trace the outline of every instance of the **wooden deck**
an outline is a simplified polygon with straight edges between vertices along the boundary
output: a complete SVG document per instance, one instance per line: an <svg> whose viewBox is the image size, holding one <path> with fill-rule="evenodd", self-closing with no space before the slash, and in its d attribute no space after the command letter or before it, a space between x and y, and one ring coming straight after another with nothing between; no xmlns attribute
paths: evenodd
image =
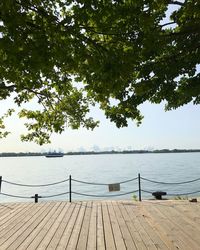
<svg viewBox="0 0 200 250"><path fill-rule="evenodd" d="M128 249L132 250L135 249L183 249L190 250L200 249L200 203L191 203L188 201L145 201L141 202L119 201L89 201L87 202L42 202L37 204L31 203L22 203L0 204L0 250L7 249L13 250L18 249L78 249L82 250L87 249L93 250L98 249L106 249L110 250L115 249L123 250Z"/></svg>

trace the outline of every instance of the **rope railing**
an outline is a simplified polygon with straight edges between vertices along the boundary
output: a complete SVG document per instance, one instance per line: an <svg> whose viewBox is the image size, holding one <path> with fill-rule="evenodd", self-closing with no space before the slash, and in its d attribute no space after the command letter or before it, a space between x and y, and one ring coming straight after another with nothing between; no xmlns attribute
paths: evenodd
<svg viewBox="0 0 200 250"><path fill-rule="evenodd" d="M0 176L0 194L4 195L5 196L16 198L20 198L29 199L33 198L35 199L35 203L37 203L39 198L43 198L43 199L56 197L64 195L69 195L69 200L71 203L72 199L72 194L91 197L105 198L106 197L114 197L126 195L138 192L138 190L135 190L127 192L115 194L106 195L104 194L99 195L93 194L89 194L78 192L72 191L72 182L75 182L90 185L98 185L105 186L114 185L109 183L104 183L88 182L76 179L71 178L70 174L69 178L61 181L43 184L29 184L13 182L6 180L2 179L2 176ZM58 184L65 183L65 182L69 182L69 191L61 193L49 195L40 195L36 194L33 196L26 196L11 194L1 192L1 189L2 183L6 183L6 184L24 187L28 187L32 188L37 187L42 187L53 186ZM130 179L129 179L121 181L122 182L117 182L117 184L124 184L138 179L138 177Z"/></svg>
<svg viewBox="0 0 200 250"><path fill-rule="evenodd" d="M15 195L1 192L0 194L6 196L16 198L29 199L33 197L27 196Z"/></svg>
<svg viewBox="0 0 200 250"><path fill-rule="evenodd" d="M178 185L192 183L198 181L200 181L200 177L192 180L180 182L163 182L145 178L140 176L138 173L138 177L133 178L114 183L101 183L82 181L84 180L73 179L70 174L68 179L67 179L55 182L43 184L26 184L13 182L6 180L2 179L2 176L0 176L0 195L16 198L30 199L34 198L35 199L35 203L37 203L39 198L43 198L43 199L56 197L66 195L68 195L68 198L69 202L72 202L72 194L75 195L83 196L88 197L105 198L123 196L138 193L139 202L140 201L142 201L142 193L146 193L149 194L154 195L155 191L147 190L143 189L142 186L142 181L145 181L157 184L164 185ZM37 187L42 187L53 186L64 183L68 183L68 191L55 194L44 195L40 195L36 194L33 196L29 196L19 195L2 192L1 191L2 187L2 183L6 183L6 184L32 188ZM89 185L109 186L108 187L109 192L112 191L118 191L118 193L112 194L98 194L77 192L72 189L73 183L73 182L78 183ZM123 191L125 192L120 191L120 185L136 181L137 179L138 183L138 189L129 191ZM185 196L200 193L200 190L197 191L181 193L168 193L161 191L156 191L158 192L165 193L169 196ZM110 188L110 186L116 185L117 189ZM155 198L157 199L156 195Z"/></svg>
<svg viewBox="0 0 200 250"><path fill-rule="evenodd" d="M142 177L141 178L141 179L149 182L158 184L171 185L177 185L186 184L198 181L200 180L200 178L197 178L192 180L180 182L162 182L149 179Z"/></svg>
<svg viewBox="0 0 200 250"><path fill-rule="evenodd" d="M102 183L88 182L80 180L74 179L72 178L71 180L75 182L81 183L83 184L94 185L98 185L107 186L112 183ZM138 179L138 177L137 177L123 181L119 182L116 183L120 184L124 184L129 182L134 181Z"/></svg>
<svg viewBox="0 0 200 250"><path fill-rule="evenodd" d="M170 193L166 195L171 196L185 196L195 194L200 193L200 190L197 191L185 193L180 193L170 194Z"/></svg>
<svg viewBox="0 0 200 250"><path fill-rule="evenodd" d="M74 179L72 178L71 180L75 182L82 183L82 184L95 185L99 185L106 186L109 184L103 183L98 183L88 182L80 180Z"/></svg>
<svg viewBox="0 0 200 250"><path fill-rule="evenodd" d="M43 199L48 198L49 198L65 195L70 193L68 192L66 192L52 195L40 196L38 196L38 194L33 195L35 196L27 196L15 195L1 192L0 194L6 196L16 198L29 199L34 198L38 200L38 198L45 198Z"/></svg>
<svg viewBox="0 0 200 250"><path fill-rule="evenodd" d="M123 196L126 195L138 192L138 190L136 190L127 192L118 194L113 195L115 194L107 195L98 195L88 194L76 192L71 192L74 194L83 196L94 197L102 198L111 197Z"/></svg>
<svg viewBox="0 0 200 250"><path fill-rule="evenodd" d="M167 196L185 196L195 194L200 193L200 190L197 191L184 193L167 193ZM155 191L146 190L142 190L144 189L140 190L145 193L151 194Z"/></svg>
<svg viewBox="0 0 200 250"><path fill-rule="evenodd" d="M49 198L56 197L64 195L69 194L69 192L64 192L62 193L51 195L42 196L42 198Z"/></svg>
<svg viewBox="0 0 200 250"><path fill-rule="evenodd" d="M2 182L13 185L27 187L42 187L56 185L66 182L70 181L69 180L69 179L64 180L52 183L42 184L25 184L12 182L5 180L2 179Z"/></svg>

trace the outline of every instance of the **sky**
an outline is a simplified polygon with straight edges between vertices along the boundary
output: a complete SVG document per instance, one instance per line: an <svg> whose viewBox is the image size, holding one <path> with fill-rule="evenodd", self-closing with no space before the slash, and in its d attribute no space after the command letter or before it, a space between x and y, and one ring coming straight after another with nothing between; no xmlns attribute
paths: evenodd
<svg viewBox="0 0 200 250"><path fill-rule="evenodd" d="M51 150L62 150L63 152L78 151L84 151L119 150L131 150L146 149L150 150L157 149L200 149L200 118L200 105L195 105L189 104L179 108L180 109L164 112L164 104L154 104L146 103L141 106L141 110L144 117L142 124L138 127L136 125L134 121L129 121L129 127L118 129L115 125L105 118L103 112L98 109L93 110L92 114L95 118L100 120L100 126L92 131L83 128L76 130L67 129L62 135L53 135L51 139L53 143L41 146L34 143L24 142L20 142L20 136L25 130L23 123L24 121L15 116L7 121L7 129L13 133L4 139L0 139L0 152L45 152ZM1 102L1 112L7 108L9 101L5 102Z"/></svg>

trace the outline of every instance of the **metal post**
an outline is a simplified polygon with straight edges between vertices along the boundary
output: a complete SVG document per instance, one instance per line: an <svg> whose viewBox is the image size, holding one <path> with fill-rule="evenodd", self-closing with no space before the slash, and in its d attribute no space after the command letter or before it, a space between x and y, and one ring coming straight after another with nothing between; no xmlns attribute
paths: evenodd
<svg viewBox="0 0 200 250"><path fill-rule="evenodd" d="M139 201L143 200L141 198L141 181L140 172L138 175L138 182L139 190L138 188L139 196Z"/></svg>
<svg viewBox="0 0 200 250"><path fill-rule="evenodd" d="M40 196L37 194L36 194L30 198L34 198L36 204L37 202L38 204L38 198L42 198L42 196Z"/></svg>
<svg viewBox="0 0 200 250"><path fill-rule="evenodd" d="M69 175L69 202L71 203L72 198L71 185L71 175Z"/></svg>
<svg viewBox="0 0 200 250"><path fill-rule="evenodd" d="M38 203L38 194L35 194L35 203Z"/></svg>
<svg viewBox="0 0 200 250"><path fill-rule="evenodd" d="M2 180L2 176L0 176L0 193L1 191Z"/></svg>

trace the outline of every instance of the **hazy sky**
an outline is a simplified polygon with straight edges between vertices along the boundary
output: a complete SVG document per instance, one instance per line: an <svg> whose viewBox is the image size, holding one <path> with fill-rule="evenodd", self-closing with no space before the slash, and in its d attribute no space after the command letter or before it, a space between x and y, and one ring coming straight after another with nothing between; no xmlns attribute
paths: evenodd
<svg viewBox="0 0 200 250"><path fill-rule="evenodd" d="M128 128L117 129L114 124L110 122L104 117L103 112L96 110L93 111L93 115L101 121L99 128L92 131L88 131L85 129L74 130L68 129L61 135L52 135L52 143L48 145L40 146L34 143L26 143L20 141L20 135L24 130L23 121L14 117L8 120L7 124L10 131L12 130L12 134L5 139L0 139L0 152L40 151L44 151L56 149L57 150L62 149L64 152L82 150L105 150L136 149L160 149L167 148L172 149L176 148L181 149L181 148L192 149L200 148L200 121L199 117L200 113L200 105L195 106L191 104L182 107L176 110L165 112L164 109L164 105L154 105L147 103L141 106L141 108L144 118L142 125L138 127L130 120ZM5 102L1 104L1 113L7 107L9 102Z"/></svg>

